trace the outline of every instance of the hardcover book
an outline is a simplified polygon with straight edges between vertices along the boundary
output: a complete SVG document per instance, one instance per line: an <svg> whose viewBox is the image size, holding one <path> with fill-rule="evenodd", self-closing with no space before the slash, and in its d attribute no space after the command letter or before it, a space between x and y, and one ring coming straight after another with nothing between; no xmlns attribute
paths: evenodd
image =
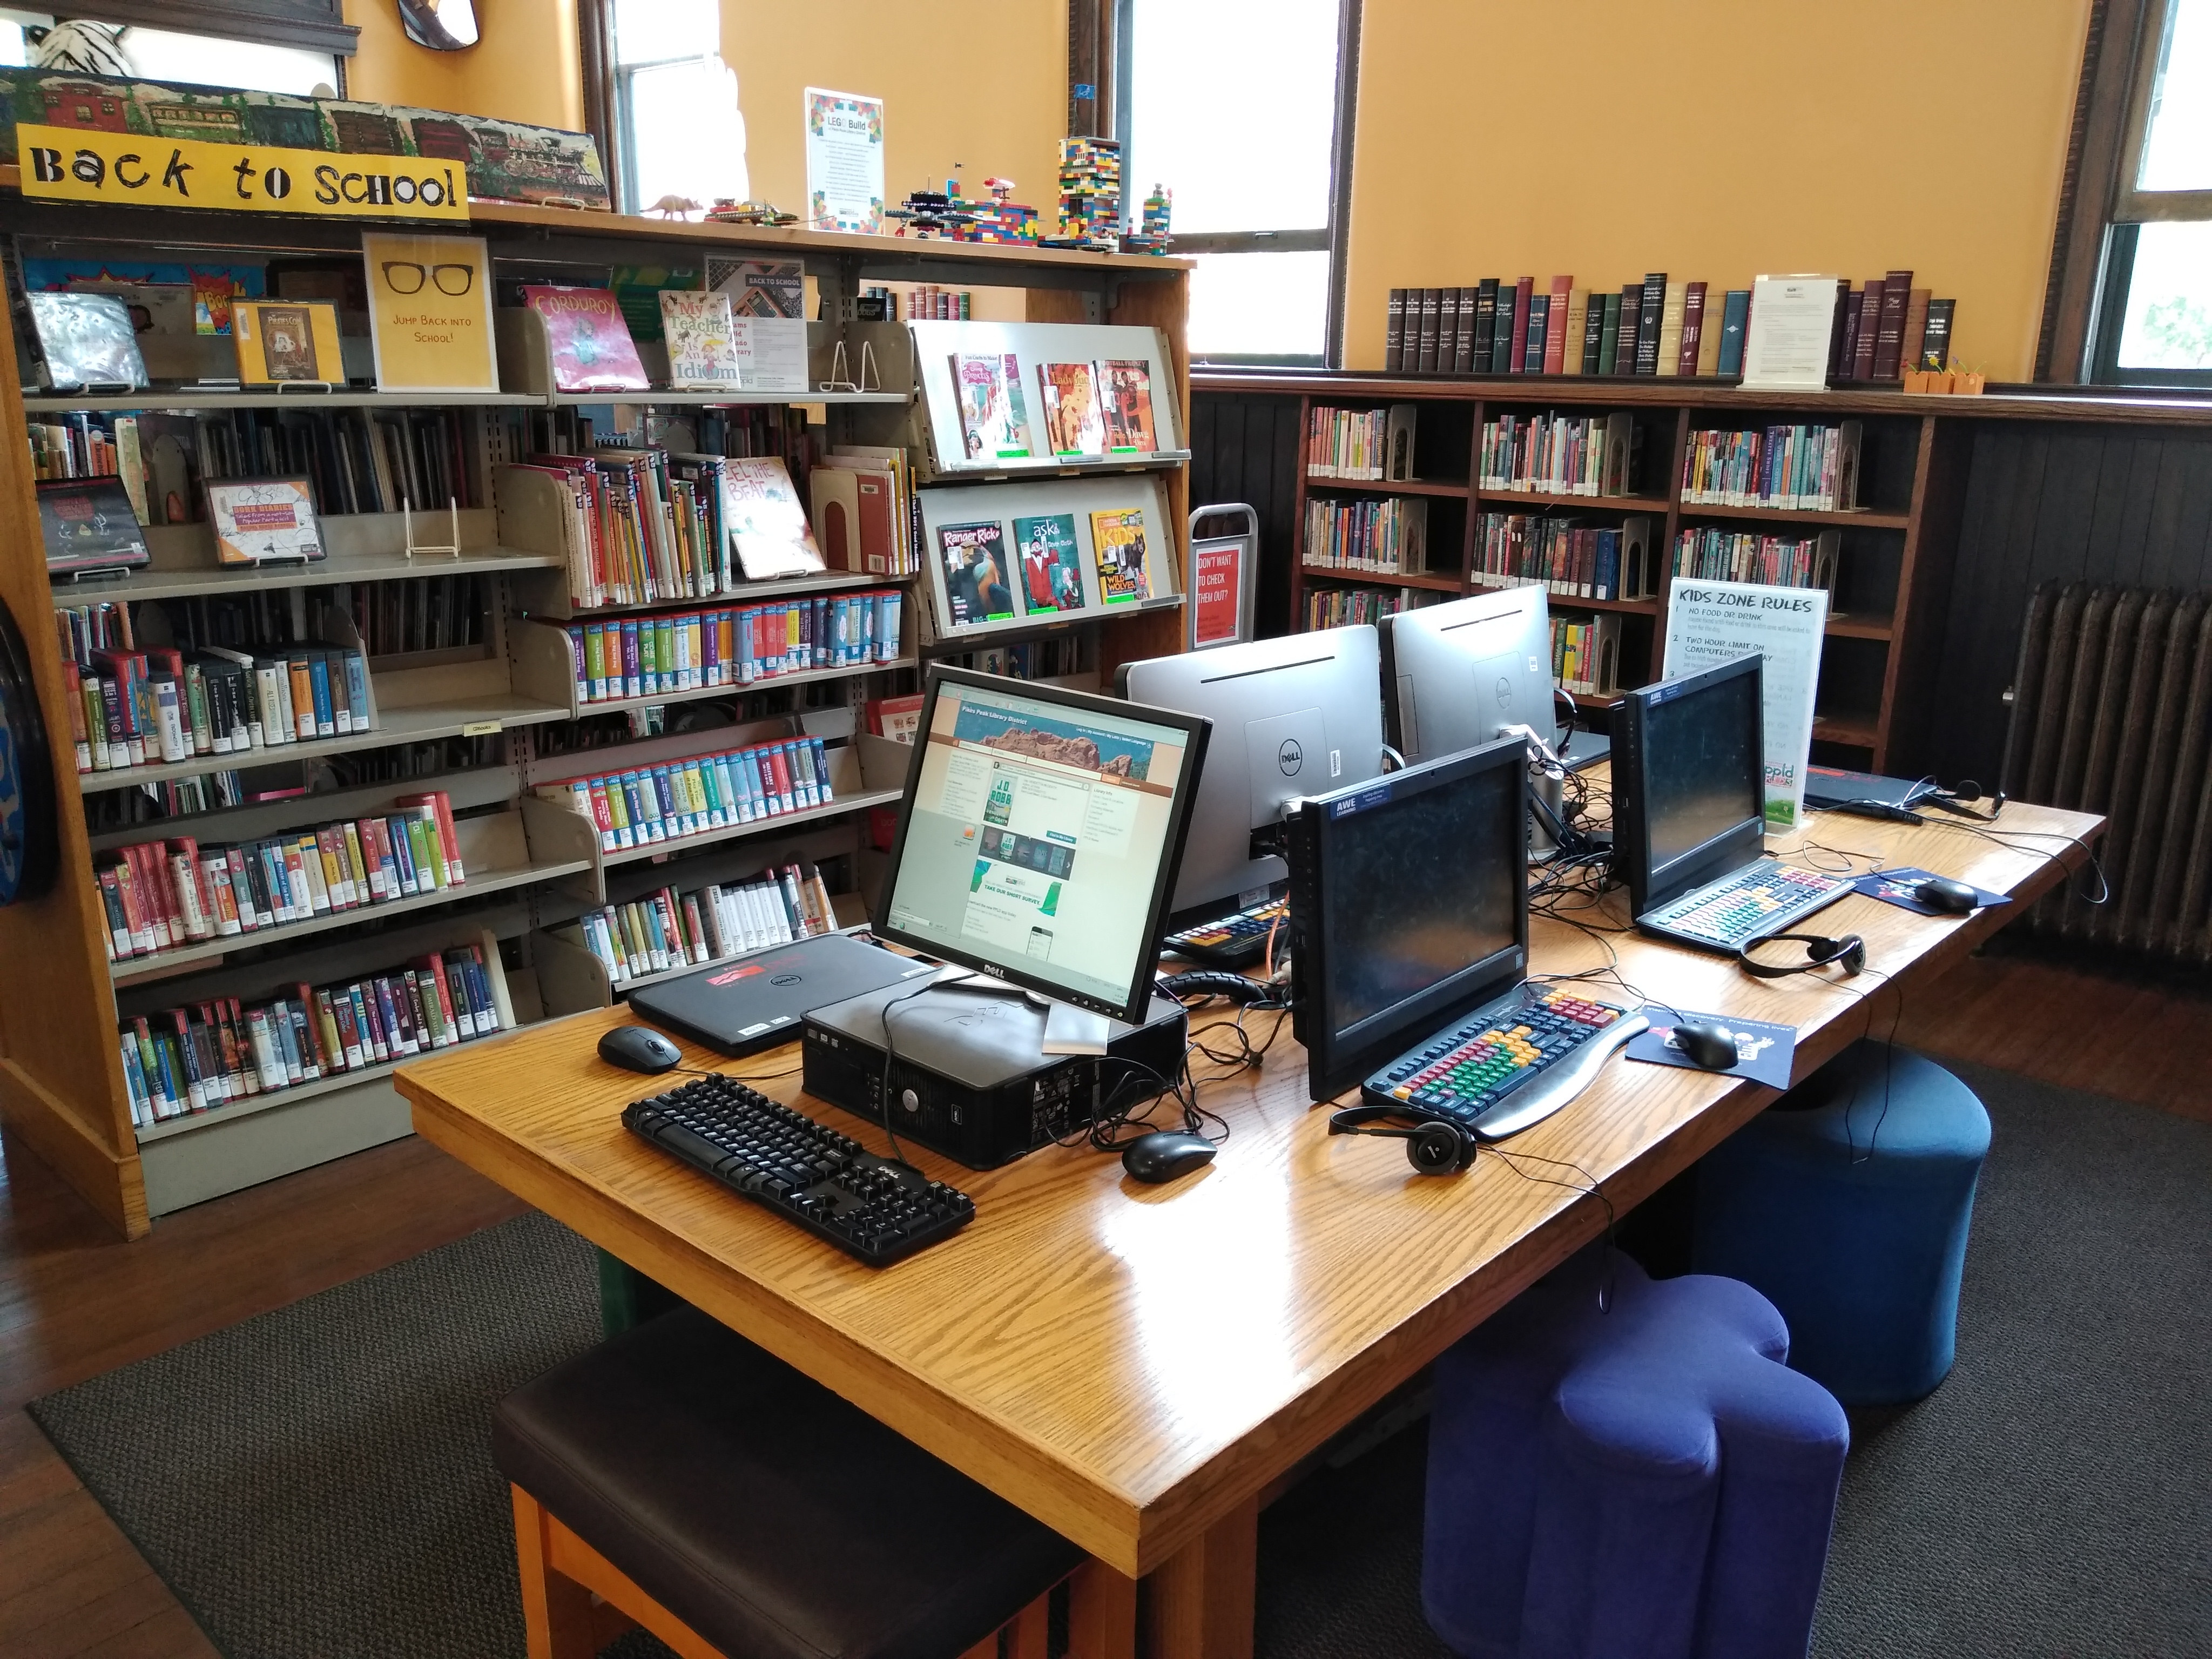
<svg viewBox="0 0 2212 1659"><path fill-rule="evenodd" d="M1153 453L1158 448L1147 362L1141 360L1105 360L1095 365L1107 451L1109 454Z"/></svg>
<svg viewBox="0 0 2212 1659"><path fill-rule="evenodd" d="M1141 601L1151 597L1146 558L1145 516L1142 508L1093 511L1091 515L1095 562L1102 599L1106 605Z"/></svg>
<svg viewBox="0 0 2212 1659"><path fill-rule="evenodd" d="M76 572L92 569L133 568L147 564L150 555L129 498L116 479L40 481L36 488L46 567L50 572Z"/></svg>
<svg viewBox="0 0 2212 1659"><path fill-rule="evenodd" d="M610 290L531 283L522 289L526 303L544 319L556 392L640 391L648 389L648 381L614 295Z"/></svg>
<svg viewBox="0 0 2212 1659"><path fill-rule="evenodd" d="M302 477L213 481L206 483L209 522L216 538L219 559L224 565L243 565L295 560L319 560L325 557L308 479Z"/></svg>
<svg viewBox="0 0 2212 1659"><path fill-rule="evenodd" d="M127 305L114 295L64 292L31 292L27 296L49 385L58 389L86 389L100 386L135 389L148 386L149 380Z"/></svg>
<svg viewBox="0 0 2212 1659"><path fill-rule="evenodd" d="M947 605L947 627L955 629L1012 618L1016 614L1012 590L1007 580L1004 526L998 520L968 524L940 526L938 532Z"/></svg>
<svg viewBox="0 0 2212 1659"><path fill-rule="evenodd" d="M966 458L972 463L1030 457L1027 422L1016 355L954 353L951 358Z"/></svg>
<svg viewBox="0 0 2212 1659"><path fill-rule="evenodd" d="M757 580L821 572L826 568L794 485L781 457L729 458L721 464L723 514L734 552L747 580Z"/></svg>
<svg viewBox="0 0 2212 1659"><path fill-rule="evenodd" d="M1038 365L1037 372L1048 450L1055 456L1099 457L1105 453L1104 434L1093 368L1089 362L1048 362Z"/></svg>
<svg viewBox="0 0 2212 1659"><path fill-rule="evenodd" d="M327 302L277 302L238 299L231 301L231 331L236 349L241 386L307 383L343 387L346 379L341 359L336 307Z"/></svg>
<svg viewBox="0 0 2212 1659"><path fill-rule="evenodd" d="M1078 611L1085 605L1073 515L1056 514L1013 520L1015 546L1020 562L1020 591L1025 615Z"/></svg>
<svg viewBox="0 0 2212 1659"><path fill-rule="evenodd" d="M662 289L658 295L663 332L670 363L670 386L678 389L714 390L738 386L739 373L733 337L732 308L726 293Z"/></svg>

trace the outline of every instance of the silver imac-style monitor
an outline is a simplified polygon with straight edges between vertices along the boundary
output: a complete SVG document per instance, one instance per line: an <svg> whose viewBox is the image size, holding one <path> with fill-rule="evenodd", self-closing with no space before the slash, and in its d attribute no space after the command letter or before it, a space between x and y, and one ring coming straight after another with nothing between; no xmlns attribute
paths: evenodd
<svg viewBox="0 0 2212 1659"><path fill-rule="evenodd" d="M1358 624L1126 664L1120 668L1117 689L1130 701L1206 716L1213 725L1168 923L1174 929L1258 903L1282 888L1289 872L1277 846L1284 803L1378 776L1384 768L1379 641L1373 626Z"/></svg>
<svg viewBox="0 0 2212 1659"><path fill-rule="evenodd" d="M1506 727L1526 725L1550 743L1556 738L1549 618L1544 589L1534 585L1501 589L1384 617L1380 625L1381 672L1387 702L1389 739L1410 765L1493 742Z"/></svg>

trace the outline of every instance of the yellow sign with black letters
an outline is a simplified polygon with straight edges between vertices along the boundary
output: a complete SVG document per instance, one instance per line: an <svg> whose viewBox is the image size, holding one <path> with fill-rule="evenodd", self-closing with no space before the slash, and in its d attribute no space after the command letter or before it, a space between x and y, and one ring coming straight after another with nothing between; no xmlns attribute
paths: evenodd
<svg viewBox="0 0 2212 1659"><path fill-rule="evenodd" d="M263 145L240 145L20 123L16 128L21 191L26 197L81 202L392 220L465 223L469 214L464 165L446 158L357 155Z"/></svg>

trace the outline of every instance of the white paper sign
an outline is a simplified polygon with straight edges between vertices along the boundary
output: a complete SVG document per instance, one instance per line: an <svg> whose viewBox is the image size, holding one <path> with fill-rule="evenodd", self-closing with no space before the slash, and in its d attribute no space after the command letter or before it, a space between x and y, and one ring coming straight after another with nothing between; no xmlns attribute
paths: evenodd
<svg viewBox="0 0 2212 1659"><path fill-rule="evenodd" d="M1670 592L1663 673L1671 679L1758 653L1762 655L1766 829L1771 835L1793 830L1800 824L1828 597L1826 590L1676 578Z"/></svg>
<svg viewBox="0 0 2212 1659"><path fill-rule="evenodd" d="M1837 310L1838 277L1820 274L1755 276L1746 335L1741 384L1745 389L1825 391Z"/></svg>
<svg viewBox="0 0 2212 1659"><path fill-rule="evenodd" d="M744 391L802 392L809 391L807 324L799 319L738 317L732 321L732 337L738 367L739 387Z"/></svg>
<svg viewBox="0 0 2212 1659"><path fill-rule="evenodd" d="M817 230L881 234L884 222L884 101L880 99L809 87L804 90L809 225Z"/></svg>

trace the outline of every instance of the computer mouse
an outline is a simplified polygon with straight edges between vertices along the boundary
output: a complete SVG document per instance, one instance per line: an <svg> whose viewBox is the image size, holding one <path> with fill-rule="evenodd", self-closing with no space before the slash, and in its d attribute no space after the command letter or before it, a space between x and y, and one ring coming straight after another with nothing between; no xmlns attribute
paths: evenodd
<svg viewBox="0 0 2212 1659"><path fill-rule="evenodd" d="M1204 1166L1214 1158L1217 1148L1201 1136L1181 1132L1162 1131L1142 1135L1123 1149L1122 1162L1126 1171L1133 1180L1148 1184L1165 1183Z"/></svg>
<svg viewBox="0 0 2212 1659"><path fill-rule="evenodd" d="M1978 891L1969 884L1950 878L1937 878L1924 881L1913 890L1914 896L1923 904L1942 914L1960 915L1970 914L1979 906Z"/></svg>
<svg viewBox="0 0 2212 1659"><path fill-rule="evenodd" d="M648 1074L662 1073L678 1065L681 1053L667 1037L645 1026L632 1024L615 1027L604 1034L597 1045L599 1056L611 1064L631 1072Z"/></svg>
<svg viewBox="0 0 2212 1659"><path fill-rule="evenodd" d="M1733 1069L1741 1056L1734 1036L1723 1027L1711 1022L1687 1022L1672 1026L1673 1046L1700 1068L1716 1072Z"/></svg>

